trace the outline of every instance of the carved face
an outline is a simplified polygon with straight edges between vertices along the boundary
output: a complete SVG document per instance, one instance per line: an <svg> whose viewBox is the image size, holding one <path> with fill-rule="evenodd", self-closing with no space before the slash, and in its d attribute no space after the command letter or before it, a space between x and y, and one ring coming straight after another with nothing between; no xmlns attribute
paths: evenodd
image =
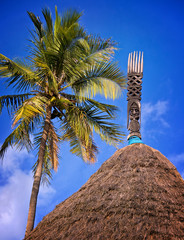
<svg viewBox="0 0 184 240"><path fill-rule="evenodd" d="M135 103L133 103L130 108L130 119L133 120L139 120L140 112L138 105Z"/></svg>

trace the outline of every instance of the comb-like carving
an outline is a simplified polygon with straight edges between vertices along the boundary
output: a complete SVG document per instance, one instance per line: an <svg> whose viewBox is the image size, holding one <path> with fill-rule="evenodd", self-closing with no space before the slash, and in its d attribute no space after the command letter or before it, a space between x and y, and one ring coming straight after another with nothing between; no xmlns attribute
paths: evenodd
<svg viewBox="0 0 184 240"><path fill-rule="evenodd" d="M127 71L128 75L130 73L143 73L143 52L141 53L140 51L139 53L134 51L134 53L129 53L128 62L128 67Z"/></svg>

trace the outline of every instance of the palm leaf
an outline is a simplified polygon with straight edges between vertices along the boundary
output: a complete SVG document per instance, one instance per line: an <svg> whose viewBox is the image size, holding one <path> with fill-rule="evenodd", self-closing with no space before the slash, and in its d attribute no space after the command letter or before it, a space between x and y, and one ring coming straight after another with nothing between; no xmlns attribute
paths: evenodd
<svg viewBox="0 0 184 240"><path fill-rule="evenodd" d="M60 138L56 132L56 130L51 122L50 123L50 124L47 141L46 142L45 154L44 158L43 167L42 172L43 170L42 177L42 183L46 183L49 184L49 178L53 179L52 178L52 170L57 171L58 165L59 164L58 161L58 145L61 138ZM35 149L39 149L42 138L43 131L40 132L34 135L34 143ZM33 172L35 173L38 164L38 160L34 165L33 168Z"/></svg>
<svg viewBox="0 0 184 240"><path fill-rule="evenodd" d="M23 104L23 102L29 98L32 94L21 94L17 95L9 95L1 96L0 99L0 113L1 113L3 108L6 107L9 113L11 113L16 110L19 106Z"/></svg>
<svg viewBox="0 0 184 240"><path fill-rule="evenodd" d="M68 105L64 106L65 112L62 128L63 132L62 138L63 140L67 140L70 142L71 152L77 155L82 157L84 161L95 162L96 160L96 155L98 151L97 147L93 140L92 131L92 130L87 120L87 116L85 110L83 109L79 106L77 106L70 101L68 100L67 104ZM63 108L61 109L59 104L57 108L63 110ZM61 103L63 103L62 100Z"/></svg>
<svg viewBox="0 0 184 240"><path fill-rule="evenodd" d="M52 20L51 13L49 10L49 9L46 8L42 10L42 13L45 19L46 23L46 31L48 36L50 37L51 34L52 36L53 32L53 24Z"/></svg>
<svg viewBox="0 0 184 240"><path fill-rule="evenodd" d="M62 131L62 140L65 141L69 141L71 149L70 150L72 153L80 157L86 162L92 162L92 163L96 161L96 154L98 153L98 149L91 136L89 136L88 143L87 145L86 142L80 135L79 137L79 135L75 128L72 127L72 125L70 125L70 123L65 120L62 125L61 127Z"/></svg>
<svg viewBox="0 0 184 240"><path fill-rule="evenodd" d="M64 29L67 29L72 25L79 21L79 20L82 15L82 13L80 13L75 10L69 9L71 10L68 10L62 14L61 25Z"/></svg>
<svg viewBox="0 0 184 240"><path fill-rule="evenodd" d="M16 89L20 91L27 90L27 89L35 84L36 84L37 78L35 74L31 69L31 68L26 65L20 61L19 62L13 61L1 54L0 55L0 77L4 77L7 78L6 81L8 84L8 86L12 86L17 88Z"/></svg>
<svg viewBox="0 0 184 240"><path fill-rule="evenodd" d="M14 116L14 121L12 126L14 127L20 120L21 119L25 119L23 120L29 121L32 119L37 118L35 117L40 116L42 117L44 115L46 106L48 104L48 100L46 97L40 96L35 96L27 100L19 107Z"/></svg>
<svg viewBox="0 0 184 240"><path fill-rule="evenodd" d="M118 49L114 46L117 45L112 41L110 39L104 40L99 37L95 37L91 35L87 37L87 40L90 47L90 53L86 60L91 61L91 60L99 62L109 62L113 57L115 53L115 49L116 50Z"/></svg>
<svg viewBox="0 0 184 240"><path fill-rule="evenodd" d="M54 36L56 40L59 31L61 27L61 17L58 15L57 6L55 6L55 16L54 31Z"/></svg>
<svg viewBox="0 0 184 240"><path fill-rule="evenodd" d="M87 133L85 126L82 125L82 119L80 115L86 116L85 117L85 123L89 124L88 126L89 132L88 130L89 135L87 135L88 139L90 137L92 133L92 129L94 128L95 132L99 134L102 140L109 144L115 146L116 148L119 142L123 142L123 137L126 136L122 133L121 128L119 125L112 123L112 119L115 117L115 113L117 110L117 108L111 105L102 104L97 102L93 100L89 100L82 103L77 107L73 107L75 114L79 113L79 115L76 119L75 116L70 111L66 111L66 116L70 115L71 113L71 117L76 125L73 129L78 129L75 131L82 129ZM83 135L79 135L84 139ZM72 125L74 123L68 122ZM78 122L78 118L80 122L79 124ZM68 121L68 116L67 119Z"/></svg>
<svg viewBox="0 0 184 240"><path fill-rule="evenodd" d="M121 93L121 90L125 88L126 84L126 80L122 73L120 72L119 68L116 63L109 62L111 63L104 63L96 64L89 66L82 73L82 71L78 73L78 76L73 77L72 82L72 87L76 93L80 93L79 95L85 96L88 97L92 97L99 93L103 95L107 98L109 97L113 99L117 98Z"/></svg>
<svg viewBox="0 0 184 240"><path fill-rule="evenodd" d="M27 12L34 25L36 29L37 34L38 34L40 40L43 36L45 34L43 32L42 23L39 18L40 17L36 17L33 13L28 11L29 12Z"/></svg>
<svg viewBox="0 0 184 240"><path fill-rule="evenodd" d="M50 160L48 145L46 143L45 154L44 159L42 167L42 174L41 178L42 184L44 184L49 185L50 183L50 179L52 179L52 164ZM38 159L33 166L32 168L34 175L35 175L38 164Z"/></svg>
<svg viewBox="0 0 184 240"><path fill-rule="evenodd" d="M20 150L25 147L29 150L32 148L32 144L30 138L30 134L32 130L32 128L26 121L22 121L17 127L5 140L0 149L0 158L3 158L5 153L7 150L9 146L15 146Z"/></svg>
<svg viewBox="0 0 184 240"><path fill-rule="evenodd" d="M83 106L87 109L97 108L97 109L102 111L103 113L107 113L112 119L116 117L116 114L118 110L118 107L114 105L108 104L103 103L90 98L84 97L81 96L76 94L76 95L65 93L61 92L60 94L65 98L63 99L67 99L68 104L69 102L69 100L72 104L75 103L79 105L85 105Z"/></svg>

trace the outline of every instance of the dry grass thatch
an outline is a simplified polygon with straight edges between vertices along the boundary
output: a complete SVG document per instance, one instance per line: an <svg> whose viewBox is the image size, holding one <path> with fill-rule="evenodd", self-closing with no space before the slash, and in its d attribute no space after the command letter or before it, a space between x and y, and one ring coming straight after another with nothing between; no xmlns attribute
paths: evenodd
<svg viewBox="0 0 184 240"><path fill-rule="evenodd" d="M41 221L26 240L57 240L61 239L70 240L85 240L89 239L96 240L113 240L118 239L131 240L154 239L159 240L180 239L184 239L184 182L177 170L169 160L156 150L143 144L133 144L117 151L111 158L106 161L96 173L92 175L85 185L83 185L81 189L59 205Z"/></svg>

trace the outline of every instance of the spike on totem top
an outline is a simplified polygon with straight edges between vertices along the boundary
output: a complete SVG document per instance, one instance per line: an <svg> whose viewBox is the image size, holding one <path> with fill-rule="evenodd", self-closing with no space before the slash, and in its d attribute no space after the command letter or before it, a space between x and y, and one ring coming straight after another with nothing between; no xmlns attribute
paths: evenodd
<svg viewBox="0 0 184 240"><path fill-rule="evenodd" d="M128 76L127 99L128 103L127 112L127 127L130 132L127 138L129 142L129 144L137 142L142 142L141 139L140 126L141 128L141 102L140 104L141 98L142 83L143 73L143 52L135 52L129 54L128 61L127 78ZM132 139L136 139L133 142Z"/></svg>

